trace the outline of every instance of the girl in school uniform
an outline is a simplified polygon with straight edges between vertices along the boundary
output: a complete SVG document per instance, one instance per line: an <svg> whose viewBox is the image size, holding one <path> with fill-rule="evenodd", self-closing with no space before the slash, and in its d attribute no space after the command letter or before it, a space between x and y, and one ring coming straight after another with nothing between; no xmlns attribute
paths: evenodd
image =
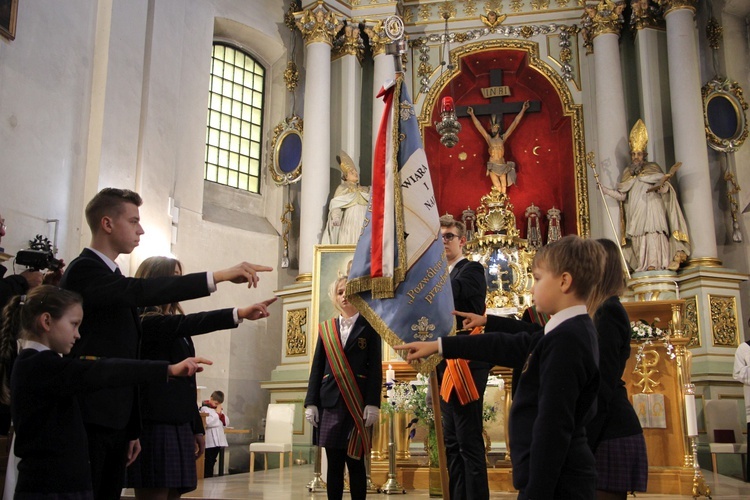
<svg viewBox="0 0 750 500"><path fill-rule="evenodd" d="M201 369L200 364L212 364L203 358L190 358L171 366L167 362L114 359L84 359L64 357L80 337L78 330L83 314L81 297L76 293L44 284L23 296L16 296L5 306L1 336L22 338L25 343L15 362L11 377L11 411L15 429L15 451L19 459L19 474L15 492L15 499L93 499L87 440L77 396L102 388L131 385L139 383L163 381L171 377L190 376Z"/></svg>

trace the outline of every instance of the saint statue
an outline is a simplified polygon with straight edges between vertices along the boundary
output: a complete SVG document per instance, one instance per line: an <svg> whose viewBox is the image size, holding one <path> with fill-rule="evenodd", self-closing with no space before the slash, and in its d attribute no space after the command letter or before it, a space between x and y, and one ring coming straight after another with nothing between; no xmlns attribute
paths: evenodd
<svg viewBox="0 0 750 500"><path fill-rule="evenodd" d="M657 163L646 161L647 157L646 147L648 142L647 130L643 121L639 119L631 131L629 141L631 156L631 164L625 168L620 183L613 189L601 186L604 193L621 202L621 217L624 217L622 240L623 252L628 263L635 271L660 270L666 269L677 270L690 254L690 246L686 223L674 189L668 181L680 165L675 165L667 175Z"/></svg>
<svg viewBox="0 0 750 500"><path fill-rule="evenodd" d="M504 134L500 132L501 125L497 120L495 115L491 116L490 128L488 133L481 124L475 115L472 107L468 107L467 111L471 118L476 128L487 142L489 149L489 159L486 165L487 169L487 175L489 175L495 188L497 188L501 193L505 194L509 185L514 185L516 178L515 162L506 162L504 157L505 149L505 142L516 128L520 122L529 106L528 100L523 103L521 111L515 118Z"/></svg>
<svg viewBox="0 0 750 500"><path fill-rule="evenodd" d="M365 218L370 197L370 187L359 186L359 175L357 167L351 157L342 150L336 157L342 173L342 180L329 204L329 212L321 243L326 244L356 244L360 235L363 222Z"/></svg>

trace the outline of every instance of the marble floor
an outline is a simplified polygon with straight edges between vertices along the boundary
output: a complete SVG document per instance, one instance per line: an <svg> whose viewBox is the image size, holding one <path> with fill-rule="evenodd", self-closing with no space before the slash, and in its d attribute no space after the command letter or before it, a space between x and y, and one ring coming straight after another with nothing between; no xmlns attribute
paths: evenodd
<svg viewBox="0 0 750 500"><path fill-rule="evenodd" d="M313 476L313 465L303 465L281 470L277 469L255 472L253 476L248 473L228 475L200 480L196 490L183 496L183 498L202 499L270 499L279 500L326 499L325 492L310 493L306 486ZM703 470L703 475L711 490L712 498L718 500L729 500L750 499L750 484L729 476L715 475L710 471ZM412 490L403 495L391 495L402 500L428 499L427 490ZM637 493L637 499L693 498L691 496L663 495ZM516 499L515 493L491 492L491 499ZM122 498L133 498L133 490L124 490ZM386 497L380 493L371 497ZM344 499L350 498L345 494Z"/></svg>

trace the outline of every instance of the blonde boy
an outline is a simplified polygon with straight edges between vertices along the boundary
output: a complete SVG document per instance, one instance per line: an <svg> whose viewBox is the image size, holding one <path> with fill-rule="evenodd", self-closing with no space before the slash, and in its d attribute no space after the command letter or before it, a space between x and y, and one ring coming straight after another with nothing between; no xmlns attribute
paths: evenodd
<svg viewBox="0 0 750 500"><path fill-rule="evenodd" d="M505 333L443 338L433 342L414 342L395 348L409 351L407 360L416 360L439 351L445 358L460 358L484 361L503 366L523 368L509 416L511 454L514 487L519 490L518 499L594 499L596 483L594 457L587 444L585 425L595 414L595 404L599 381L597 333L585 305L590 291L603 274L604 251L597 241L568 236L537 251L532 268L535 281L531 291L538 311L552 315L543 332L509 334Z"/></svg>

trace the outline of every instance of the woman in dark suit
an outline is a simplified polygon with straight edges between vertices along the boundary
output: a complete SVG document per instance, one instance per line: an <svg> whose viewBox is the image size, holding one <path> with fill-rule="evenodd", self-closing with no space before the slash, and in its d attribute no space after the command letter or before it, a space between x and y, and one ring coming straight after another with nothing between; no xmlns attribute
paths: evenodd
<svg viewBox="0 0 750 500"><path fill-rule="evenodd" d="M319 336L310 373L308 389L305 401L306 418L314 427L318 427L316 444L325 448L328 463L327 492L328 498L338 500L343 497L344 475L344 465L349 469L351 498L355 500L364 499L366 495L366 470L364 460L365 454L370 453L370 427L378 420L382 386L382 369L381 340L379 336L366 320L346 298L345 292L347 277L340 277L330 285L329 296L340 315L319 325Z"/></svg>
<svg viewBox="0 0 750 500"><path fill-rule="evenodd" d="M197 404L196 378L192 376L149 385L141 388L141 403L143 423L141 438L142 451L136 460L128 469L128 486L135 488L136 499L173 499L197 487L196 460L204 451L204 430ZM178 302L145 309L141 316L143 332L141 358L177 362L196 355L191 336L235 328L242 319L256 320L268 316L267 306L274 302L276 298L244 308L229 308L186 315ZM178 260L166 257L150 257L141 264L136 273L136 278L151 278L182 275L182 265Z"/></svg>

